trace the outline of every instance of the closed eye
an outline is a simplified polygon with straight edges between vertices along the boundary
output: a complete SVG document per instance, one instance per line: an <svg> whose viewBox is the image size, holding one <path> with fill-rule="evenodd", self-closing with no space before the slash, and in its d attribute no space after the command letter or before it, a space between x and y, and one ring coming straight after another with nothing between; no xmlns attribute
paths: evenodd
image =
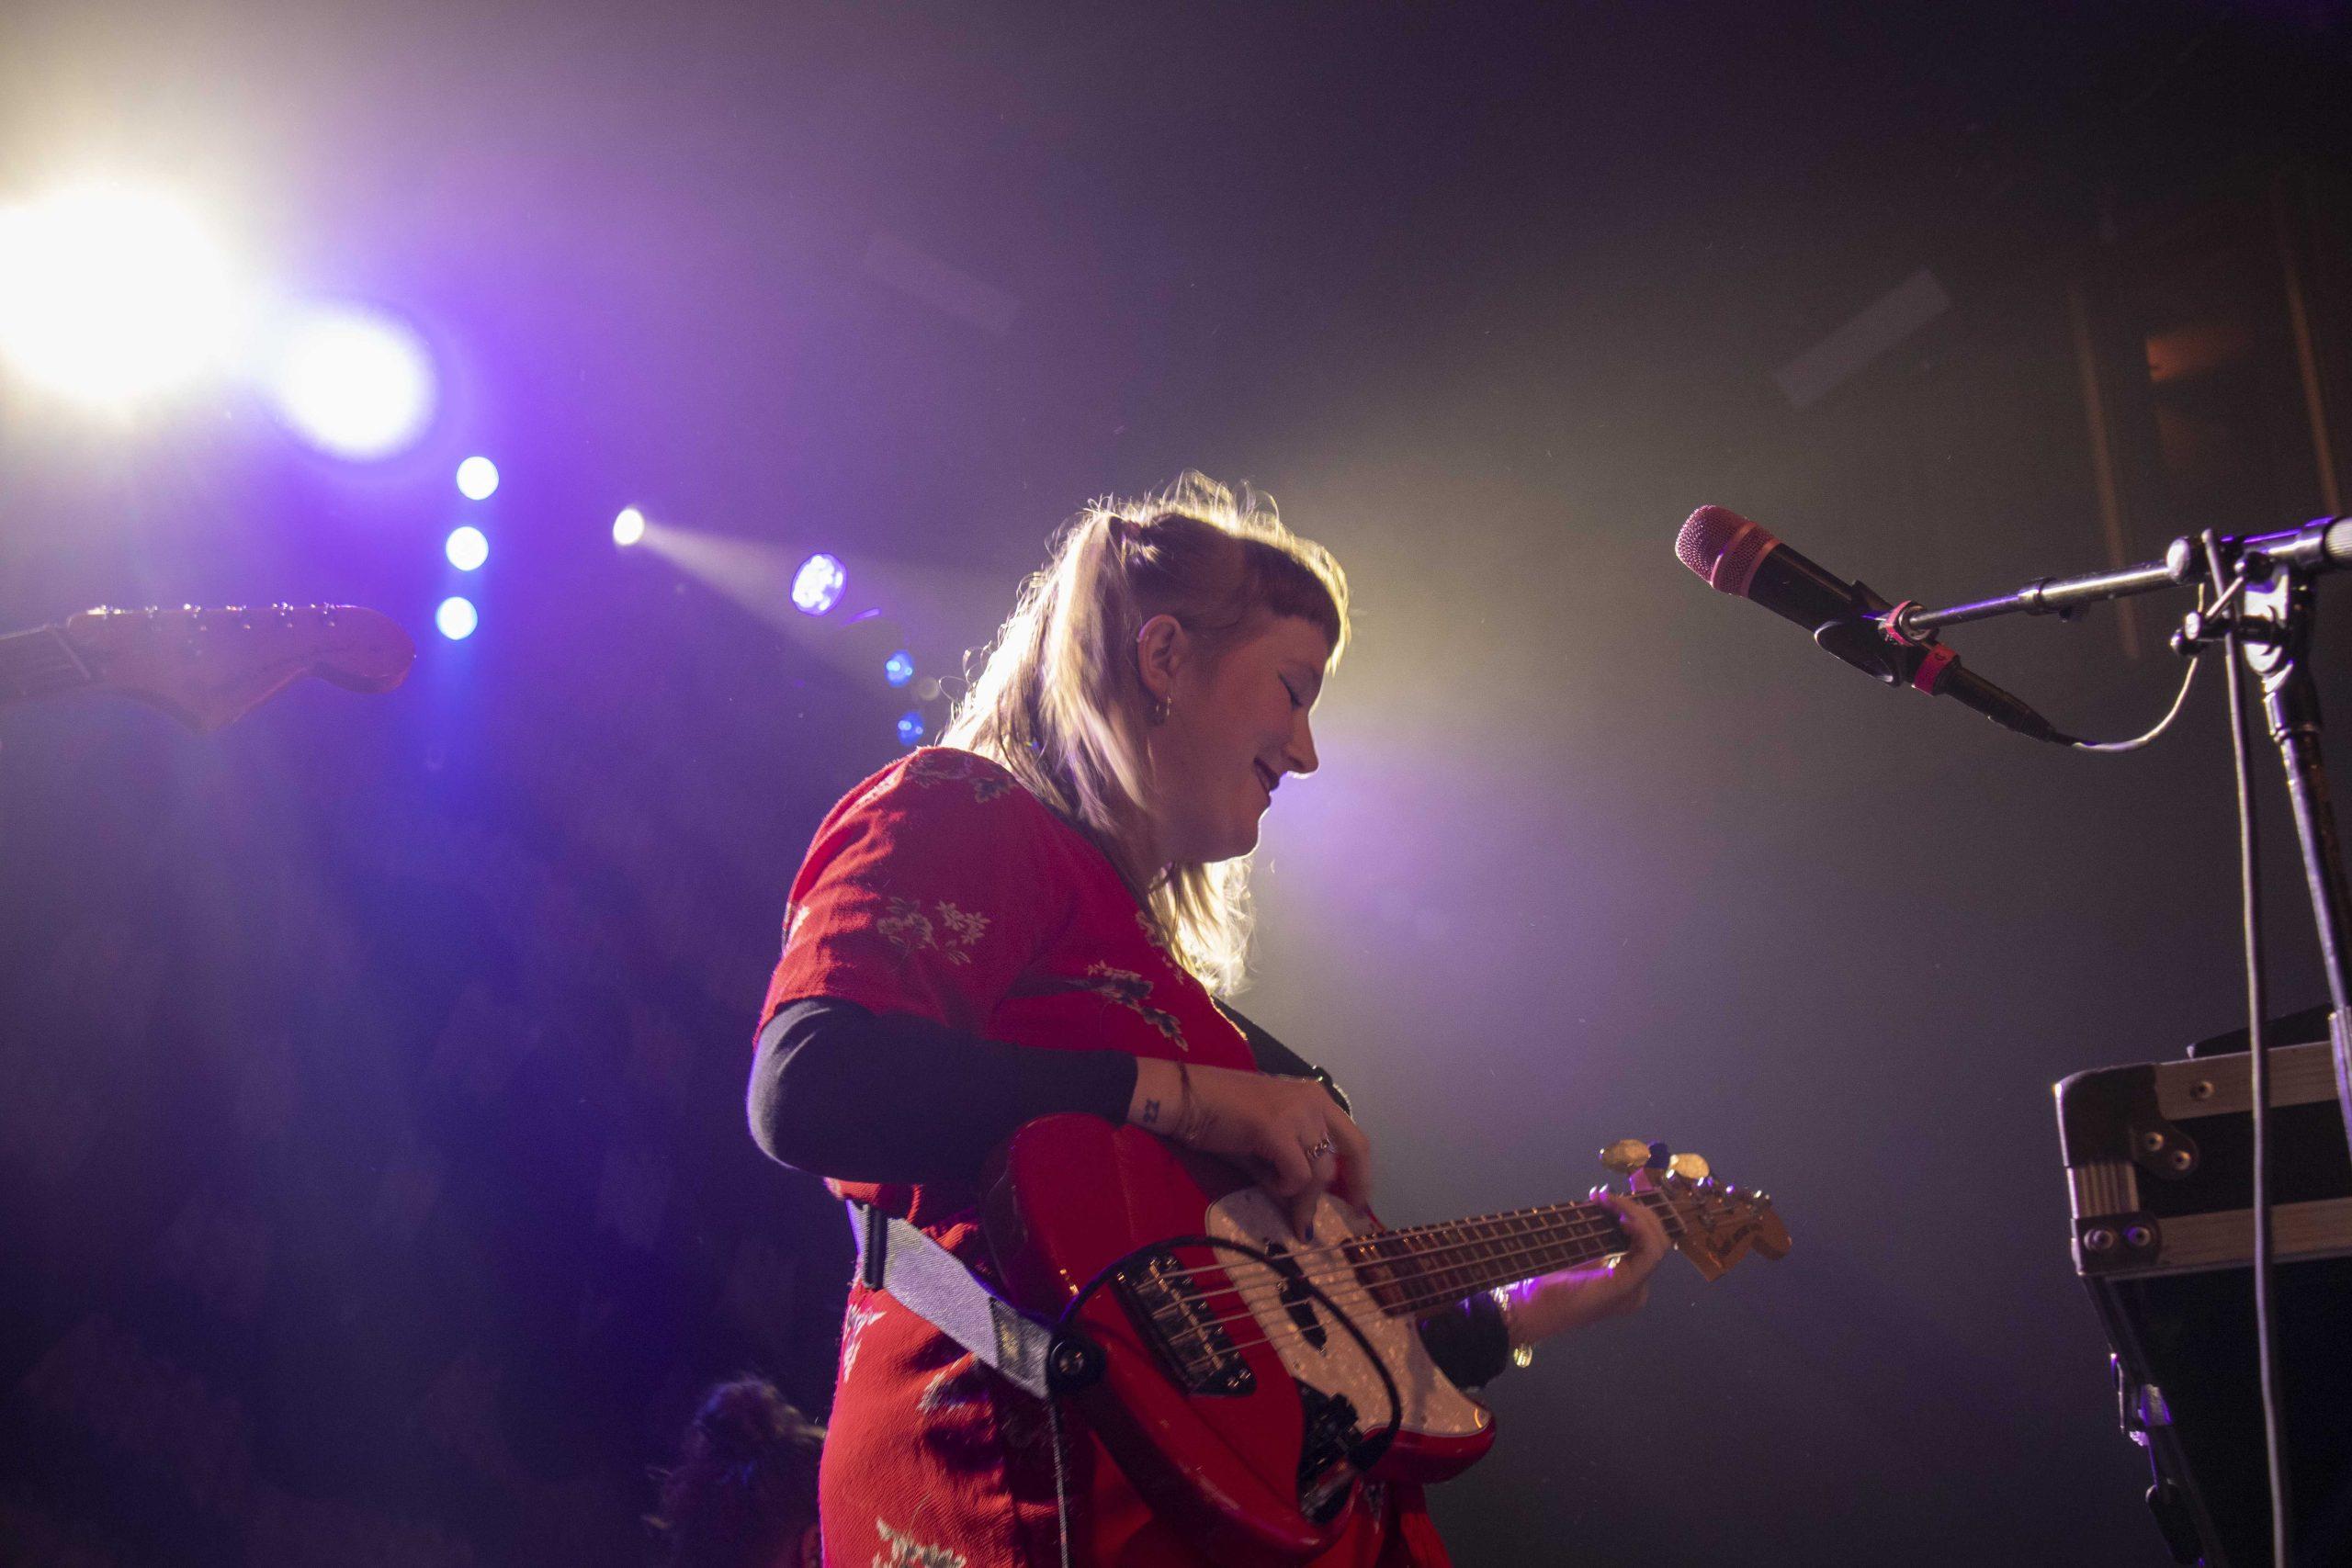
<svg viewBox="0 0 2352 1568"><path fill-rule="evenodd" d="M1297 689L1287 677L1283 677L1282 681L1293 707L1297 708L1305 706Z"/></svg>

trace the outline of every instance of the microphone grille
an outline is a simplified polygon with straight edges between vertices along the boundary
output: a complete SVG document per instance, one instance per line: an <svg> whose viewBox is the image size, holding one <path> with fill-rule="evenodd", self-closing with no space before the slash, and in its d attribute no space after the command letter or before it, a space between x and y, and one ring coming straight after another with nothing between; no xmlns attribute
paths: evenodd
<svg viewBox="0 0 2352 1568"><path fill-rule="evenodd" d="M1720 592L1744 596L1758 564L1780 542L1763 527L1725 508L1708 504L1698 509L1686 520L1676 539L1676 554L1680 562Z"/></svg>

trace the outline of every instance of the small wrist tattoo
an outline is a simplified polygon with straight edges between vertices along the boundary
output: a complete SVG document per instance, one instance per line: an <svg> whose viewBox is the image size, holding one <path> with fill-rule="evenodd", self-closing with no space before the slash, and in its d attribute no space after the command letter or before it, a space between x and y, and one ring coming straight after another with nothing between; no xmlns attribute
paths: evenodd
<svg viewBox="0 0 2352 1568"><path fill-rule="evenodd" d="M1140 1124L1148 1127L1157 1125L1160 1115L1159 1100L1156 1098L1146 1098L1140 1120Z"/></svg>

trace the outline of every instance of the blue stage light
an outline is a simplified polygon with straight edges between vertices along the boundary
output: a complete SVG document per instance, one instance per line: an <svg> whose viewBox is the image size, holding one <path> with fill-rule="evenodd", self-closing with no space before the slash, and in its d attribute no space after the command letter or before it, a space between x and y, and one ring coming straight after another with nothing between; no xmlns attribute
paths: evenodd
<svg viewBox="0 0 2352 1568"><path fill-rule="evenodd" d="M480 528L469 525L461 525L451 532L446 540L445 552L449 562L460 571L472 571L483 565L489 552L488 539Z"/></svg>
<svg viewBox="0 0 2352 1568"><path fill-rule="evenodd" d="M915 665L910 654L903 649L891 654L885 662L884 672L888 683L893 687L904 686L911 680L915 672Z"/></svg>
<svg viewBox="0 0 2352 1568"><path fill-rule="evenodd" d="M926 726L920 711L910 710L899 717L897 724L897 734L901 743L908 746L917 745L924 739Z"/></svg>
<svg viewBox="0 0 2352 1568"><path fill-rule="evenodd" d="M808 615L820 615L831 610L839 601L846 585L846 574L841 563L833 557L820 553L808 558L796 573L790 591L793 604Z"/></svg>
<svg viewBox="0 0 2352 1568"><path fill-rule="evenodd" d="M471 636L477 628L479 622L478 611L470 601L461 596L452 596L444 600L436 610L435 617L436 627L444 637L451 640L462 640Z"/></svg>
<svg viewBox="0 0 2352 1568"><path fill-rule="evenodd" d="M498 489L500 475L495 464L486 457L475 456L462 460L456 472L456 483L461 493L469 500L487 500Z"/></svg>

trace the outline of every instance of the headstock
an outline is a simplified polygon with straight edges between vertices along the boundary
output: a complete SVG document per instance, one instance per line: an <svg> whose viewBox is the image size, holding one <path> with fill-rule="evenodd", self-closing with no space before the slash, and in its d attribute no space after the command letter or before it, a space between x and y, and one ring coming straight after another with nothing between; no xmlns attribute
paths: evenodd
<svg viewBox="0 0 2352 1568"><path fill-rule="evenodd" d="M1600 1156L1605 1168L1627 1175L1629 1188L1637 1196L1647 1194L1677 1247L1709 1281L1719 1278L1751 1250L1773 1260L1787 1255L1792 1242L1785 1226L1773 1209L1770 1194L1720 1181L1699 1155L1668 1153L1665 1145L1627 1139L1610 1145Z"/></svg>
<svg viewBox="0 0 2352 1568"><path fill-rule="evenodd" d="M414 658L414 643L398 625L377 611L345 605L271 606L217 609L91 610L74 615L54 630L91 683L145 700L200 732L223 727L300 677L311 674L360 693L388 691L401 683Z"/></svg>

